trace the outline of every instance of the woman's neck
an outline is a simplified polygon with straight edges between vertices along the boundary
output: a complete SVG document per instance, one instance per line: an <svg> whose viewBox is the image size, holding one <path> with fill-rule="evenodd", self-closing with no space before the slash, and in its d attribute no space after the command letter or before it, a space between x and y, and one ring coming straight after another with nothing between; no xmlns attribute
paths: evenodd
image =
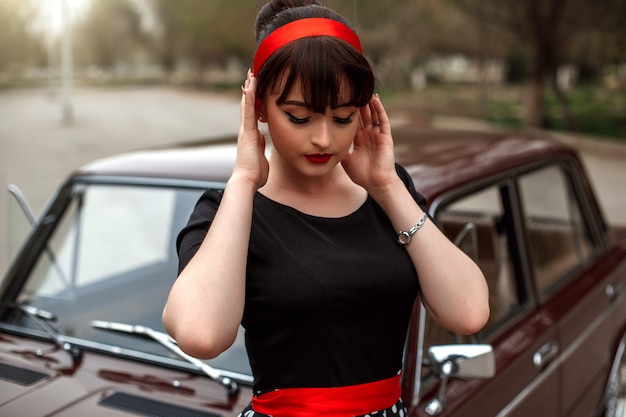
<svg viewBox="0 0 626 417"><path fill-rule="evenodd" d="M267 183L258 191L263 195L277 202L294 208L304 213L321 217L343 217L356 211L367 199L367 192L351 180L341 165L337 165L331 172L323 176L308 176L285 169L280 163L270 160L270 168Z"/></svg>

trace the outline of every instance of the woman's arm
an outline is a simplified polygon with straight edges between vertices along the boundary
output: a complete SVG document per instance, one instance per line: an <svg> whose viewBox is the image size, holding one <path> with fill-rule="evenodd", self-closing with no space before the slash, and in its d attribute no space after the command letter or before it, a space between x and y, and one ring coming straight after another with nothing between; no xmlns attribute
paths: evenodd
<svg viewBox="0 0 626 417"><path fill-rule="evenodd" d="M439 324L456 333L463 334L473 334L480 330L489 318L488 290L484 276L476 264L462 251L451 242L428 218L421 228L417 230L405 248L410 256L419 276L423 301L428 311ZM372 196L384 210L397 231L408 231L423 216L423 212L398 176L398 180L384 189L379 189L377 194Z"/></svg>
<svg viewBox="0 0 626 417"><path fill-rule="evenodd" d="M429 219L412 237L411 241L405 247L412 260L419 277L424 303L429 312L438 323L456 333L465 334L475 333L483 327L489 316L488 289L485 278L476 264L462 251L453 244ZM361 109L362 126L357 134L353 153L342 162L346 171L354 182L364 187L383 209L391 221L396 231L408 231L424 214L395 170L392 137L388 118L379 98L375 96L368 106Z"/></svg>
<svg viewBox="0 0 626 417"><path fill-rule="evenodd" d="M247 255L251 228L253 199L257 189L266 182L269 167L264 154L265 140L258 130L254 106L256 80L249 74L243 89L241 107L241 123L238 140L237 158L233 174L227 184L219 207L207 234L197 252L181 272L171 290L163 312L163 323L166 330L177 342L181 349L192 356L200 358L213 358L228 348L234 341L242 318L245 298L245 282Z"/></svg>

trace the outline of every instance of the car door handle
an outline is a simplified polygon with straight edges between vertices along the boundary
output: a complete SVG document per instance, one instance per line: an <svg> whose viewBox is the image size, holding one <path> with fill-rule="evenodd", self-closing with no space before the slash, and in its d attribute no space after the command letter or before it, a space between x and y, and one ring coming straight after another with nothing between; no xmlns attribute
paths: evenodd
<svg viewBox="0 0 626 417"><path fill-rule="evenodd" d="M618 283L612 283L607 285L605 289L605 293L610 300L612 301L616 299L618 297L622 290L622 285Z"/></svg>
<svg viewBox="0 0 626 417"><path fill-rule="evenodd" d="M538 351L534 353L533 358L533 363L537 369L541 370L545 368L548 364L558 356L559 350L558 346L555 342L551 341L543 345Z"/></svg>

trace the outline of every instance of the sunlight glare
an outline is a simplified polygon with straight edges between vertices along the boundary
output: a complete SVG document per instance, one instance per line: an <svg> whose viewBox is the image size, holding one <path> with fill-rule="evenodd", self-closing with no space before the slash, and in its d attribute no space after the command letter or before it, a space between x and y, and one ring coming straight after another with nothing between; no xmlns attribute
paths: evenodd
<svg viewBox="0 0 626 417"><path fill-rule="evenodd" d="M65 2L67 6L68 16L70 22L73 22L85 12L91 0L35 0L35 4L39 4L41 20L41 30L48 32L53 36L57 36L61 33L63 26L63 16L62 12L63 2Z"/></svg>

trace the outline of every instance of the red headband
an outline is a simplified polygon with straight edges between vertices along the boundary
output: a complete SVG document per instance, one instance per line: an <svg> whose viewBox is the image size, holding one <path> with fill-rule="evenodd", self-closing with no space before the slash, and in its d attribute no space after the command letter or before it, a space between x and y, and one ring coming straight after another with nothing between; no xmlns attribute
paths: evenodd
<svg viewBox="0 0 626 417"><path fill-rule="evenodd" d="M338 38L345 41L351 45L361 53L362 51L359 37L353 30L344 24L335 20L324 18L308 18L297 20L280 27L274 31L262 41L258 47L254 57L254 75L256 76L267 59L281 47L295 40L307 37L318 36L330 36Z"/></svg>

